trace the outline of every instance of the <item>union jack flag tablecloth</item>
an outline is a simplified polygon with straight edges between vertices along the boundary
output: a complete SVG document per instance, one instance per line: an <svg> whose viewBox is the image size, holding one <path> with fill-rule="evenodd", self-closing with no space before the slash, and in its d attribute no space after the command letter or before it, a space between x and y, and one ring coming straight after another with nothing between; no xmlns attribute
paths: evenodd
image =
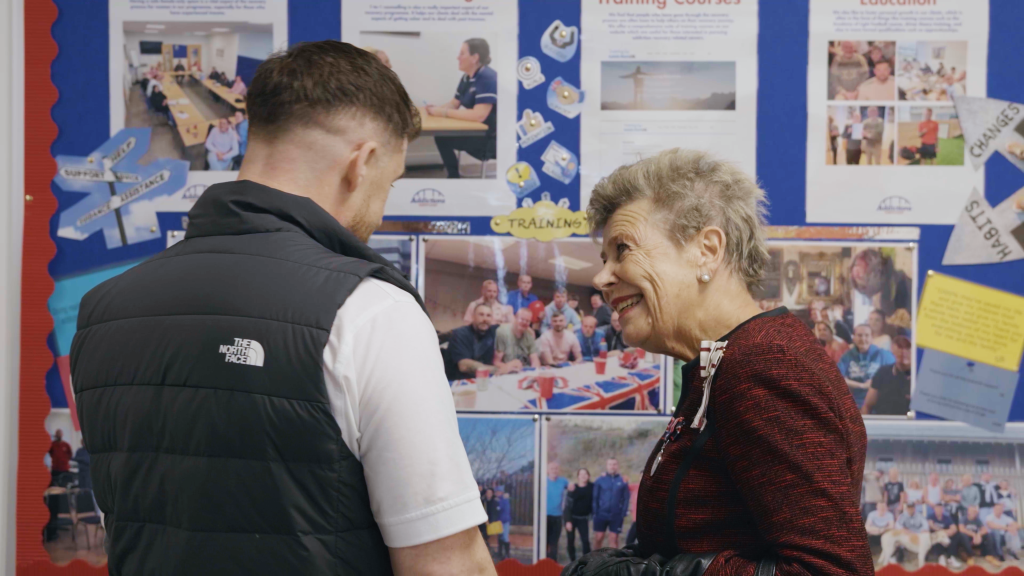
<svg viewBox="0 0 1024 576"><path fill-rule="evenodd" d="M542 371L530 370L517 374L490 377L486 390L481 392L475 379L459 380L451 383L457 409L461 411L574 411L605 410L653 411L659 410L662 390L662 367L660 363L644 362L633 371L620 367L616 358L610 358L604 375L598 375L592 362L573 365L567 364L544 370L555 376L554 392L549 399L542 398L536 378Z"/></svg>

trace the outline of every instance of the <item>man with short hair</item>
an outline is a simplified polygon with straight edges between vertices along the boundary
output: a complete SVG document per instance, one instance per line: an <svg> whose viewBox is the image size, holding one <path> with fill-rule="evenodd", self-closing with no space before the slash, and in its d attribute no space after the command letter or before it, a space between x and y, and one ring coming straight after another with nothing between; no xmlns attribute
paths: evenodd
<svg viewBox="0 0 1024 576"><path fill-rule="evenodd" d="M565 287L560 287L555 290L552 302L546 306L544 319L542 323L542 331L546 332L551 329L551 321L553 313L558 312L565 316L568 329L573 330L581 325L579 314L567 304L568 296Z"/></svg>
<svg viewBox="0 0 1024 576"><path fill-rule="evenodd" d="M104 513L110 574L244 574L249 575L496 574L477 526L486 520L463 444L435 333L416 289L365 243L381 223L391 184L403 173L408 142L419 133L419 115L397 76L367 51L335 40L297 44L264 60L255 73L246 102L251 123L249 147L237 181L210 185L192 208L184 241L102 284L82 298L71 356L71 374L84 441L90 453L97 501Z"/></svg>
<svg viewBox="0 0 1024 576"><path fill-rule="evenodd" d="M964 474L961 478L961 497L959 509L962 514L970 507L978 507L980 516L981 491L977 484L974 483L973 478L971 474Z"/></svg>
<svg viewBox="0 0 1024 576"><path fill-rule="evenodd" d="M448 348L451 359L458 367L460 377L465 379L474 378L478 369L485 369L490 373L498 372L503 374L509 371L513 366L509 364L503 364L503 369L497 370L494 364L496 332L498 327L492 323L492 307L484 302L476 305L473 314L473 320L470 325L461 327L452 331L448 343Z"/></svg>
<svg viewBox="0 0 1024 576"><path fill-rule="evenodd" d="M862 408L872 379L881 366L895 363L895 359L891 353L872 344L872 333L870 327L866 324L861 324L854 329L854 345L841 358L838 364L839 370L845 378L858 408Z"/></svg>
<svg viewBox="0 0 1024 576"><path fill-rule="evenodd" d="M897 415L905 415L910 409L910 396L911 344L910 340L904 336L898 336L893 340L891 353L895 359L894 363L881 366L870 380L870 385L862 409L862 414Z"/></svg>
<svg viewBox="0 0 1024 576"><path fill-rule="evenodd" d="M474 312L477 307L482 304L489 306L492 310L491 323L495 325L510 323L514 322L514 315L512 307L501 303L498 298L499 294L499 290L497 284L494 280L486 280L482 283L481 290L481 297L469 304L464 315L464 323L468 325L473 322Z"/></svg>
<svg viewBox="0 0 1024 576"><path fill-rule="evenodd" d="M927 518L931 534L931 541L935 543L932 548L937 550L939 555L938 563L943 566L948 566L959 569L959 562L955 556L955 547L952 542L953 537L957 534L957 525L941 503L933 506L927 506ZM943 540L947 544L942 544Z"/></svg>
<svg viewBox="0 0 1024 576"><path fill-rule="evenodd" d="M867 119L863 120L862 133L862 147L867 159L867 165L881 165L882 151L882 142L884 130L884 122L879 113L879 107L873 106L867 107ZM870 82L874 81L874 79L867 81Z"/></svg>
<svg viewBox="0 0 1024 576"><path fill-rule="evenodd" d="M585 361L592 361L595 357L599 356L600 349L600 345L604 340L604 331L597 329L598 321L594 316L585 316L582 320L580 329L576 330L575 335L581 347L582 359Z"/></svg>
<svg viewBox="0 0 1024 576"><path fill-rule="evenodd" d="M178 59L173 71L179 74L175 74L175 79L178 84L182 84L185 79L185 74L182 74L187 70L182 60Z"/></svg>
<svg viewBox="0 0 1024 576"><path fill-rule="evenodd" d="M517 290L509 294L507 298L507 304L511 306L514 313L518 313L520 309L526 308L533 302L538 300L537 296L530 292L533 284L532 277L528 274L520 273L517 280Z"/></svg>
<svg viewBox="0 0 1024 576"><path fill-rule="evenodd" d="M924 110L924 120L918 124L918 132L921 142L918 152L921 158L920 165L934 165L937 157L938 147L939 124L932 119L933 111L930 107Z"/></svg>
<svg viewBox="0 0 1024 576"><path fill-rule="evenodd" d="M234 128L238 136L239 144L239 150L238 154L234 159L232 169L236 170L239 169L246 153L248 144L248 132L249 122L245 115L245 111L237 110L234 115Z"/></svg>
<svg viewBox="0 0 1024 576"><path fill-rule="evenodd" d="M988 515L992 512L999 500L999 496L998 492L999 488L997 483L993 481L991 473L985 472L980 476L980 482L975 484L978 489L980 496L979 510L982 520L987 520Z"/></svg>
<svg viewBox="0 0 1024 576"><path fill-rule="evenodd" d="M541 335L537 342L540 353L541 364L548 366L556 366L564 362L581 363L582 357L580 344L575 335L567 329L565 316L559 312L554 312L551 321L551 329Z"/></svg>
<svg viewBox="0 0 1024 576"><path fill-rule="evenodd" d="M959 556L970 565L974 564L973 546L981 546L983 555L988 555L987 549L992 545L986 543L986 539L990 539L987 528L979 516L979 509L975 506L970 506L961 517L958 527L958 534L952 538L952 545L960 550Z"/></svg>
<svg viewBox="0 0 1024 576"><path fill-rule="evenodd" d="M540 350L530 325L532 318L532 312L526 308L522 308L515 314L515 322L511 324L504 324L498 327L495 334L494 365L508 373L520 372L524 367L540 368L541 363L539 358Z"/></svg>
<svg viewBox="0 0 1024 576"><path fill-rule="evenodd" d="M874 76L859 85L857 99L863 101L891 101L896 99L896 85L894 77L892 75L892 64L883 58L873 63L873 68Z"/></svg>
<svg viewBox="0 0 1024 576"><path fill-rule="evenodd" d="M906 502L904 511L897 520L896 529L885 533L881 538L882 549L879 559L880 564L895 563L894 555L897 545L918 553L919 568L924 566L926 556L933 542L930 537L929 526L924 514L917 512L917 505L913 502ZM944 533L939 533L941 539Z"/></svg>
<svg viewBox="0 0 1024 576"><path fill-rule="evenodd" d="M605 331L605 338L609 351L616 350L621 351L627 348L622 337L622 328L619 319L619 315L617 311L613 311L612 313L609 327Z"/></svg>
<svg viewBox="0 0 1024 576"><path fill-rule="evenodd" d="M857 100L859 87L869 76L869 69L867 61L858 51L858 41L841 41L839 53L835 54L829 69L829 95L832 100Z"/></svg>
<svg viewBox="0 0 1024 576"><path fill-rule="evenodd" d="M603 328L610 325L613 311L603 300L602 294L596 292L591 295L592 314L597 320L598 328Z"/></svg>
<svg viewBox="0 0 1024 576"><path fill-rule="evenodd" d="M564 504L564 498L570 482L565 478L560 476L560 467L558 462L552 461L548 463L547 472L546 517L546 544L545 557L557 561L558 545L562 528L562 519Z"/></svg>
<svg viewBox="0 0 1024 576"><path fill-rule="evenodd" d="M207 162L211 171L222 171L229 170L235 157L239 151L239 141L237 135L226 118L220 118L215 129L210 131L205 142L205 147L207 151Z"/></svg>
<svg viewBox="0 0 1024 576"><path fill-rule="evenodd" d="M1015 520L1004 513L1004 506L1000 504L995 504L987 518L982 517L991 537L991 543L986 558L995 557L1001 562L1005 560L1003 552L1007 552L1015 559L1019 559L1021 549L1009 547L1008 533L1019 531L1019 526Z"/></svg>
<svg viewBox="0 0 1024 576"><path fill-rule="evenodd" d="M606 472L595 480L593 492L593 528L595 536L594 548L599 549L603 547L606 533L611 532L609 543L612 548L619 548L619 538L625 517L629 514L630 489L628 481L619 474L619 461L613 457L606 460Z"/></svg>
<svg viewBox="0 0 1024 576"><path fill-rule="evenodd" d="M899 478L899 471L895 466L888 469L888 480L883 484L882 488L888 509L897 514L901 512L903 504L907 499L904 485Z"/></svg>
<svg viewBox="0 0 1024 576"><path fill-rule="evenodd" d="M875 509L869 513L865 524L865 528L869 536L879 536L895 528L895 517L888 509L885 502L878 502Z"/></svg>
<svg viewBox="0 0 1024 576"><path fill-rule="evenodd" d="M70 472L70 462L72 458L72 450L70 445L63 440L63 433L61 429L57 429L54 434L54 438L47 453L51 458L51 486L57 485L58 477L62 474L66 474Z"/></svg>

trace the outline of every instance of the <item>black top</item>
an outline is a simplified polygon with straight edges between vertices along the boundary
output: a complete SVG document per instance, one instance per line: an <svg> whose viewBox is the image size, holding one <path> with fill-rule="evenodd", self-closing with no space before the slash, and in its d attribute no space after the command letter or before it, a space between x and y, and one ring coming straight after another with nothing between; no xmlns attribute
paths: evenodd
<svg viewBox="0 0 1024 576"><path fill-rule="evenodd" d="M389 554L372 512L362 467L345 443L324 380L323 353L339 309L363 279L371 276L387 281L416 297L416 291L393 267L311 200L250 182L240 181L211 185L192 208L185 240L93 289L82 300L69 361L84 441L90 454L96 500L104 512L110 575L147 574L347 575L391 573Z"/></svg>
<svg viewBox="0 0 1024 576"><path fill-rule="evenodd" d="M464 359L471 359L489 365L493 364L497 325L493 325L481 332L473 326L469 325L452 330L448 345L450 357L455 364ZM464 372L458 372L462 378L473 378L476 373Z"/></svg>
<svg viewBox="0 0 1024 576"><path fill-rule="evenodd" d="M574 490L568 491L567 496L566 509L570 516L575 517L588 517L592 514L593 502L593 490L594 484L589 481L584 487L580 487L578 483L575 486Z"/></svg>
<svg viewBox="0 0 1024 576"><path fill-rule="evenodd" d="M911 389L909 372L898 371L895 364L882 365L872 378L871 388L877 391L877 401L874 406L872 413L882 415L904 415L910 410L910 399Z"/></svg>

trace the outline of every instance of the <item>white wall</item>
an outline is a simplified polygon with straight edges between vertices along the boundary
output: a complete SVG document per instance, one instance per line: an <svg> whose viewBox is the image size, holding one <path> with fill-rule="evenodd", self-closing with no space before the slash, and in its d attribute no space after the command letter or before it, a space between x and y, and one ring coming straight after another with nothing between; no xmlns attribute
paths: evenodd
<svg viewBox="0 0 1024 576"><path fill-rule="evenodd" d="M23 0L14 0L10 2L0 2L0 175L2 179L0 201L0 574L11 575L15 574L15 509L17 446L17 404L18 400L21 252L23 226L23 101L24 91Z"/></svg>
<svg viewBox="0 0 1024 576"><path fill-rule="evenodd" d="M139 53L139 41L158 41L165 44L186 45L202 45L202 65L204 72L208 71L210 59L208 37L198 36L170 35L158 34L125 33L125 45L128 51L137 53L140 64L152 66L163 60L160 54L148 54L144 55ZM187 62L187 58L183 58L183 62ZM126 63L131 65L131 59Z"/></svg>
<svg viewBox="0 0 1024 576"><path fill-rule="evenodd" d="M238 34L238 46L237 55L261 60L265 60L273 51L273 40L272 35L269 31L265 33L244 33Z"/></svg>
<svg viewBox="0 0 1024 576"><path fill-rule="evenodd" d="M216 67L218 71L224 72L232 81L236 73L237 58L239 43L239 34L229 33L227 34L213 34L209 36L209 46L210 50L209 61L212 67ZM218 50L222 50L222 55L218 55ZM204 71L208 73L210 70L204 67ZM203 59L208 59L205 55Z"/></svg>
<svg viewBox="0 0 1024 576"><path fill-rule="evenodd" d="M388 55L393 68L415 104L420 107L425 101L436 105L452 99L462 75L457 66L457 58L462 42L471 35L465 38L445 32L422 32L417 36L393 34L370 33L364 32L359 35L359 47L371 47L385 51Z"/></svg>

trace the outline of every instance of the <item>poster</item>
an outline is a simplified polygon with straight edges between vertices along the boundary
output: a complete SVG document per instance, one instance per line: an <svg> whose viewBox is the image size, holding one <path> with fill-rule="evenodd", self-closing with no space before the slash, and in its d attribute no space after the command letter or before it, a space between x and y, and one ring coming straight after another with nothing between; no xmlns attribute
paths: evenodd
<svg viewBox="0 0 1024 576"><path fill-rule="evenodd" d="M955 96L984 96L987 86L988 0L948 0L916 6L843 0L811 0L810 9L808 84L807 190L806 203L808 222L922 223L943 224L954 223L961 207L973 188L984 190L984 172L974 172L966 158L963 130L953 101Z"/></svg>
<svg viewBox="0 0 1024 576"><path fill-rule="evenodd" d="M415 0L398 4L381 3L375 0L347 0L342 3L342 40L373 52L395 72L422 115L422 135L408 145L405 176L395 183L386 206L386 215L432 215L485 216L507 213L515 208L516 196L504 181L505 173L516 161L517 88L516 69L518 57L518 8L516 3L498 0L485 0L468 3L463 0Z"/></svg>
<svg viewBox="0 0 1024 576"><path fill-rule="evenodd" d="M862 516L868 529L868 542L877 568L894 563L907 570L916 570L928 564L940 564L958 571L969 562L995 572L1006 566L1019 566L1021 546L1016 523L1024 512L1019 495L1024 487L1024 479L1019 464L1019 454L1024 444L1024 425L1010 424L1002 434L957 423L937 422L879 421L867 421L868 444L861 492ZM945 524L951 520L978 533L979 524L987 528L987 534L963 540L964 534L930 530L929 521ZM977 506L986 492L994 506ZM927 546L918 546L924 536L930 537Z"/></svg>
<svg viewBox="0 0 1024 576"><path fill-rule="evenodd" d="M917 247L914 243L769 241L770 264L761 288L753 294L765 311L784 306L808 325L846 380L851 394L863 414L873 416L907 416L914 377L915 340Z"/></svg>
<svg viewBox="0 0 1024 576"><path fill-rule="evenodd" d="M589 239L564 239L546 243L502 237L427 238L421 244L421 287L427 311L440 337L445 366L458 411L631 411L656 412L662 409L663 356L627 347L616 335L622 327L590 285L601 266L599 247ZM487 375L476 373L482 365Z"/></svg>
<svg viewBox="0 0 1024 576"><path fill-rule="evenodd" d="M487 534L486 527L480 531L495 564L510 557L525 565L537 561L535 520L537 516L539 460L539 441L540 425L533 416L494 416L460 415L458 419L459 432L466 450L472 471L481 493L481 502L488 514L488 522L502 521L502 534Z"/></svg>
<svg viewBox="0 0 1024 576"><path fill-rule="evenodd" d="M581 18L587 41L582 45L581 78L585 93L581 130L581 206L587 206L593 186L617 167L674 147L705 149L722 158L734 161L747 173L755 174L758 59L758 1L750 0L739 2L614 2L583 0Z"/></svg>
<svg viewBox="0 0 1024 576"><path fill-rule="evenodd" d="M287 0L241 0L227 4L210 0L141 0L109 3L109 59L110 129L112 135L123 128L151 128L153 137L148 158L164 158L186 161L190 167L188 184L203 186L235 178L246 144L235 127L246 119L245 94L258 65L276 50L287 48L288 15Z"/></svg>
<svg viewBox="0 0 1024 576"><path fill-rule="evenodd" d="M549 416L544 418L541 481L541 544L540 557L552 558L564 566L588 551L605 547L621 548L630 543L631 528L636 521L636 498L644 467L668 421L668 417L587 417ZM571 501L578 490L588 490L588 483L594 495L592 501L599 503L589 517L573 517ZM563 515L567 502L570 508L569 516L573 525L570 531Z"/></svg>

